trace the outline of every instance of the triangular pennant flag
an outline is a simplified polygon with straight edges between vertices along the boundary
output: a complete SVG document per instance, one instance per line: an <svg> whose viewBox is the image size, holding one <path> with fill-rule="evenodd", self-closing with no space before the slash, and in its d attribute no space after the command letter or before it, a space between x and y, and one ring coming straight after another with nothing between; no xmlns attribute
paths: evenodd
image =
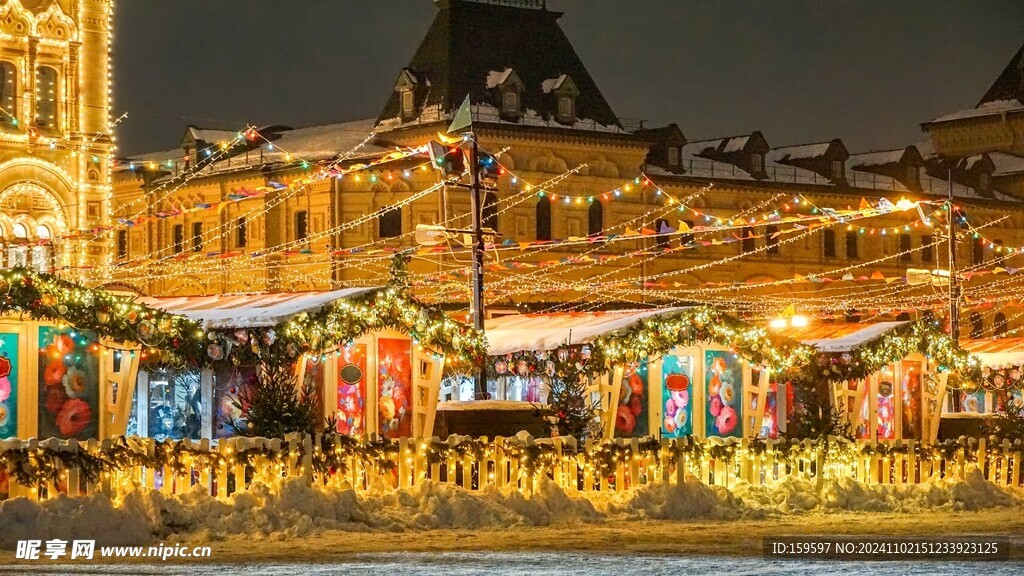
<svg viewBox="0 0 1024 576"><path fill-rule="evenodd" d="M471 107L471 103L468 93L465 99L456 112L451 123L447 130L448 134L465 131L467 128L471 129L472 122Z"/></svg>
<svg viewBox="0 0 1024 576"><path fill-rule="evenodd" d="M859 209L864 210L870 208L871 206L866 199L866 198L862 197L860 201L859 208Z"/></svg>
<svg viewBox="0 0 1024 576"><path fill-rule="evenodd" d="M884 280L885 278L883 274L879 271L875 270L870 276L870 279L877 280Z"/></svg>

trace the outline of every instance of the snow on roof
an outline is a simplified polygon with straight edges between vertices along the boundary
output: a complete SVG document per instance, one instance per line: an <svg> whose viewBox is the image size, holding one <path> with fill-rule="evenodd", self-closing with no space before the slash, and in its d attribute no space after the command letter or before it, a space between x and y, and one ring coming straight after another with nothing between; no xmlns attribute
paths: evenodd
<svg viewBox="0 0 1024 576"><path fill-rule="evenodd" d="M541 84L541 87L544 94L549 93L560 88L566 79L568 75L562 74L556 78L552 78L544 80Z"/></svg>
<svg viewBox="0 0 1024 576"><path fill-rule="evenodd" d="M567 344L586 344L601 336L636 325L645 318L677 312L680 308L661 309L620 311L568 313L541 313L503 316L486 320L485 328L489 356L502 355L520 351L551 350Z"/></svg>
<svg viewBox="0 0 1024 576"><path fill-rule="evenodd" d="M826 185L832 182L831 180L813 171L795 166L784 164L774 161L766 161L765 168L769 180L776 182L786 182L806 184L813 184Z"/></svg>
<svg viewBox="0 0 1024 576"><path fill-rule="evenodd" d="M961 345L964 349L978 357L981 361L983 366L998 369L1024 365L1024 337L1011 338L978 339L961 341Z"/></svg>
<svg viewBox="0 0 1024 576"><path fill-rule="evenodd" d="M689 142L680 148L681 158L702 158L702 154L708 149L717 150L723 139L714 139L712 140L707 140Z"/></svg>
<svg viewBox="0 0 1024 576"><path fill-rule="evenodd" d="M908 322L894 321L869 324L851 323L821 324L798 328L788 327L777 332L781 335L814 347L823 352L848 352L894 329L906 324Z"/></svg>
<svg viewBox="0 0 1024 576"><path fill-rule="evenodd" d="M333 302L367 293L376 288L349 288L333 291L294 293L276 293L175 297L140 297L137 302L199 321L207 328L244 328L272 326L289 317L304 312L319 310Z"/></svg>
<svg viewBox="0 0 1024 576"><path fill-rule="evenodd" d="M989 155L995 167L992 176L1000 176L1020 173L1024 172L1024 157L1014 155L1001 152L988 152Z"/></svg>
<svg viewBox="0 0 1024 576"><path fill-rule="evenodd" d="M722 152L724 153L737 152L743 150L746 146L749 140L750 136L744 136L740 137L733 137L728 139Z"/></svg>
<svg viewBox="0 0 1024 576"><path fill-rule="evenodd" d="M928 123L936 123L995 115L1011 112L1020 112L1024 111L1024 103L1016 99L1005 99L986 102L974 108L962 110L948 114L932 120Z"/></svg>
<svg viewBox="0 0 1024 576"><path fill-rule="evenodd" d="M506 68L502 71L490 71L487 76L486 85L487 89L492 89L505 83L512 72L512 68Z"/></svg>
<svg viewBox="0 0 1024 576"><path fill-rule="evenodd" d="M828 142L814 143L775 148L769 151L767 155L766 160L778 162L800 159L813 158L822 157L826 152L833 142L829 141Z"/></svg>
<svg viewBox="0 0 1024 576"><path fill-rule="evenodd" d="M900 162L906 151L905 147L897 149L851 154L847 162L848 166L853 168L871 166L881 166Z"/></svg>
<svg viewBox="0 0 1024 576"><path fill-rule="evenodd" d="M672 172L657 166L649 165L645 167L645 173L651 176L665 176L707 178L717 178L733 180L755 180L750 174L734 165L698 158L696 159L685 159L682 163L683 173Z"/></svg>
<svg viewBox="0 0 1024 576"><path fill-rule="evenodd" d="M217 144L223 142L231 142L240 136L237 131L213 129L205 129L193 127L189 127L189 132L194 140L205 142L209 144Z"/></svg>

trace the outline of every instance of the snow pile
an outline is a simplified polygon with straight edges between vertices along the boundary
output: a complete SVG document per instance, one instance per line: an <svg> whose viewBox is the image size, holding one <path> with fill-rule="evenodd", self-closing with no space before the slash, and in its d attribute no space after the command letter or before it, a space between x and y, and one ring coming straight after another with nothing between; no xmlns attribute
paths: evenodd
<svg viewBox="0 0 1024 576"><path fill-rule="evenodd" d="M754 486L742 483L731 490L750 509L782 513L799 512L821 509L828 511L913 512L932 510L971 511L994 507L1007 507L1024 503L1020 493L1015 494L987 481L977 467L971 467L962 480L936 478L922 484L892 485L865 484L850 478L827 479L819 490L812 481L790 476L770 486Z"/></svg>
<svg viewBox="0 0 1024 576"><path fill-rule="evenodd" d="M826 480L820 488L812 481L790 477L765 487L740 483L730 488L704 485L692 476L680 485L662 484L643 486L620 493L568 493L547 479L540 479L530 495L512 488L489 487L473 493L451 485L425 481L405 490L378 488L357 492L344 485L328 487L311 485L296 477L253 483L248 489L219 501L198 487L178 497L129 485L113 500L101 495L76 498L61 497L40 503L21 498L0 502L0 549L14 549L17 540L95 538L100 545L140 545L159 540L212 541L238 534L279 541L334 530L396 532L406 530L492 528L609 522L618 519L683 520L753 518L810 511L907 512L931 510L975 510L1024 504L1022 493L990 484L975 467L961 480L937 479L918 485L891 486L867 485L847 478Z"/></svg>

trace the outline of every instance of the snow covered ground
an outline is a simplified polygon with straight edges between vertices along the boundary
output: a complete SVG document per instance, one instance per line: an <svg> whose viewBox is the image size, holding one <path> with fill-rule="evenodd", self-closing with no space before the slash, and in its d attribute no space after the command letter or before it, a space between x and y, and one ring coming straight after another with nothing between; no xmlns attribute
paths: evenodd
<svg viewBox="0 0 1024 576"><path fill-rule="evenodd" d="M926 484L903 487L866 485L850 480L830 481L819 490L809 482L790 478L766 488L740 484L732 489L709 487L693 480L680 485L655 485L618 493L568 493L547 481L529 496L512 489L469 492L448 485L426 482L408 490L378 490L366 492L306 485L295 477L257 485L222 502L197 490L177 497L130 487L113 500L98 495L84 498L60 498L40 503L18 498L0 503L0 549L12 550L18 540L95 538L98 545L139 545L160 542L185 542L215 546L211 561L267 562L366 552L465 550L594 550L604 552L688 553L759 554L759 538L771 534L1011 534L1024 535L1024 493L991 485L974 469L962 481L936 480ZM0 563L14 556L1 552Z"/></svg>

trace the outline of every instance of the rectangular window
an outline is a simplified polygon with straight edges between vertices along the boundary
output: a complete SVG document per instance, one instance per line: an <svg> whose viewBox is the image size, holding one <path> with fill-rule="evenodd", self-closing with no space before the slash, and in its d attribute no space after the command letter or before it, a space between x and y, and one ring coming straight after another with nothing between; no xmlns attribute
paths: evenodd
<svg viewBox="0 0 1024 576"><path fill-rule="evenodd" d="M856 259L859 257L858 252L858 233L855 231L851 231L846 233L846 255L847 259Z"/></svg>
<svg viewBox="0 0 1024 576"><path fill-rule="evenodd" d="M668 150L668 163L673 166L678 166L680 159L680 148L672 146Z"/></svg>
<svg viewBox="0 0 1024 576"><path fill-rule="evenodd" d="M756 240L754 237L754 229L750 227L746 227L742 229L742 253L750 253L755 251L756 247Z"/></svg>
<svg viewBox="0 0 1024 576"><path fill-rule="evenodd" d="M979 238L972 241L972 264L980 264L984 262L985 258L983 241Z"/></svg>
<svg viewBox="0 0 1024 576"><path fill-rule="evenodd" d="M918 183L919 179L919 168L915 166L911 166L906 168L906 176L908 184L914 184Z"/></svg>
<svg viewBox="0 0 1024 576"><path fill-rule="evenodd" d="M922 249L921 252L922 262L930 263L934 261L935 247L932 245L933 241L933 235L922 235L921 240Z"/></svg>
<svg viewBox="0 0 1024 576"><path fill-rule="evenodd" d="M573 107L573 100L571 96L561 96L558 100L558 114L560 118L568 120L573 118L574 114Z"/></svg>
<svg viewBox="0 0 1024 576"><path fill-rule="evenodd" d="M244 217L239 217L236 221L236 247L243 248L247 246L247 240L248 236L247 231L247 219Z"/></svg>
<svg viewBox="0 0 1024 576"><path fill-rule="evenodd" d="M825 230L823 233L823 258L835 258L837 254L836 249L836 235L834 230Z"/></svg>
<svg viewBox="0 0 1024 576"><path fill-rule="evenodd" d="M203 225L200 221L192 224L192 250L195 252L201 252L203 248Z"/></svg>
<svg viewBox="0 0 1024 576"><path fill-rule="evenodd" d="M403 114L408 115L412 114L414 111L414 93L410 90L405 90L401 92L401 98L402 110Z"/></svg>
<svg viewBox="0 0 1024 576"><path fill-rule="evenodd" d="M519 94L514 90L508 89L503 94L503 111L509 114L517 114L519 111Z"/></svg>
<svg viewBox="0 0 1024 576"><path fill-rule="evenodd" d="M307 239L308 233L308 212L304 210L296 212L295 217L295 239L299 241Z"/></svg>
<svg viewBox="0 0 1024 576"><path fill-rule="evenodd" d="M760 173L764 172L764 160L762 155L758 153L753 153L751 156L751 168L753 173Z"/></svg>
<svg viewBox="0 0 1024 576"><path fill-rule="evenodd" d="M978 177L978 188L981 190L987 190L990 185L989 174L985 173L981 173Z"/></svg>
<svg viewBox="0 0 1024 576"><path fill-rule="evenodd" d="M128 255L128 230L118 230L116 242L117 258L120 259L125 259Z"/></svg>
<svg viewBox="0 0 1024 576"><path fill-rule="evenodd" d="M912 245L911 236L908 234L901 234L899 237L899 250L900 254L899 259L903 262L912 262Z"/></svg>
<svg viewBox="0 0 1024 576"><path fill-rule="evenodd" d="M779 239L778 235L779 230L777 226L771 225L766 227L766 238L767 254L779 254Z"/></svg>
<svg viewBox="0 0 1024 576"><path fill-rule="evenodd" d="M832 166L832 178L838 180L845 179L845 170L844 163L839 160L833 160L831 164Z"/></svg>
<svg viewBox="0 0 1024 576"><path fill-rule="evenodd" d="M181 253L184 249L184 228L183 224L176 224L172 230L172 244L174 253Z"/></svg>

